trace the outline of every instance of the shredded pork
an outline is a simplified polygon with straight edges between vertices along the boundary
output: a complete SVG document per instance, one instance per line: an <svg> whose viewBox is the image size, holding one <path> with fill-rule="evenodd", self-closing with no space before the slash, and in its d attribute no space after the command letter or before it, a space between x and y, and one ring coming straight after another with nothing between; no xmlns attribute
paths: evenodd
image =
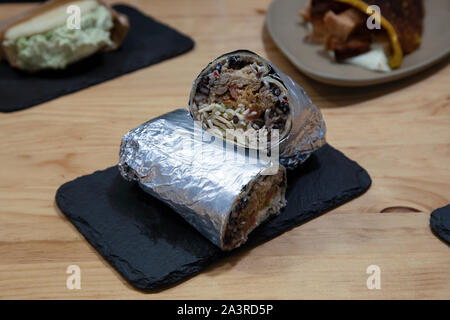
<svg viewBox="0 0 450 320"><path fill-rule="evenodd" d="M261 176L254 184L237 202L230 215L224 238L224 244L225 250L230 250L239 246L247 241L248 234L257 226L271 215L279 213L279 211L285 204L284 194L286 189L285 170L281 170L275 175Z"/></svg>
<svg viewBox="0 0 450 320"><path fill-rule="evenodd" d="M287 92L278 78L273 77L273 71L269 70L267 66L236 55L230 57L217 65L203 76L198 84L197 91L195 97L194 118L202 123L206 129L218 130L225 137L227 129L239 130L244 133L248 130L266 130L279 129L281 135L290 127L288 122L290 111Z"/></svg>

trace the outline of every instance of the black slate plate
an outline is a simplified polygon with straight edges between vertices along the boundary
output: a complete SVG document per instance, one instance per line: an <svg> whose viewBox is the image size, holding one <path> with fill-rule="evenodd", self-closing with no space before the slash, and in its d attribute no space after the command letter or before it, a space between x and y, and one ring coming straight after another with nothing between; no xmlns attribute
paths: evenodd
<svg viewBox="0 0 450 320"><path fill-rule="evenodd" d="M30 74L12 68L4 61L0 61L0 112L11 112L27 108L117 77L179 55L192 49L194 45L193 40L188 37L165 25L160 23L129 6L123 5L114 5L116 10L127 15L130 22L130 30L120 49L116 51L98 54L70 66L62 71L48 71Z"/></svg>
<svg viewBox="0 0 450 320"><path fill-rule="evenodd" d="M92 245L137 289L152 290L172 285L200 271L213 262L235 252L223 253L186 222L176 213L162 202L143 192L136 183L127 182L120 175L116 166L111 168L78 178L61 186L56 195L56 202L60 209ZM302 223L346 202L364 193L370 187L371 179L365 170L338 151L327 144L316 152L299 168L288 173L287 205L280 215L263 224L252 232L247 243L240 250L263 243Z"/></svg>
<svg viewBox="0 0 450 320"><path fill-rule="evenodd" d="M430 224L432 229L438 237L450 244L450 204L446 206L435 210L431 213L430 218Z"/></svg>

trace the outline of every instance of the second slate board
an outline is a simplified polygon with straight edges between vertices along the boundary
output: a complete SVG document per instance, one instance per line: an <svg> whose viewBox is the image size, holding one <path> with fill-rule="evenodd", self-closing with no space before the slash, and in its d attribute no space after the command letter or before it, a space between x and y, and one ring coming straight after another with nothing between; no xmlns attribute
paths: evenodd
<svg viewBox="0 0 450 320"><path fill-rule="evenodd" d="M356 163L331 146L327 145L316 152L300 167L288 173L287 205L278 216L261 225L250 234L248 242L241 248L225 254L200 234L167 205L142 191L136 183L127 182L120 175L116 166L76 179L61 186L56 195L56 202L61 210L98 252L116 268L134 287L144 290L160 289L174 284L195 274L214 262L238 251L256 246L277 236L292 228L348 201L364 193L370 186L371 180L367 172Z"/></svg>

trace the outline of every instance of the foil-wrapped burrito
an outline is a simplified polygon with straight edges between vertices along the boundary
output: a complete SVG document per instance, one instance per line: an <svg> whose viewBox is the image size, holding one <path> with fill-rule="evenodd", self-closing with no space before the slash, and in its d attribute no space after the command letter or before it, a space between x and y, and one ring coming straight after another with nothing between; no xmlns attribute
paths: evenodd
<svg viewBox="0 0 450 320"><path fill-rule="evenodd" d="M245 50L239 50L220 56L206 66L200 73L194 82L189 99L189 109L192 116L195 120L201 122L203 127L212 134L233 141L237 144L252 148L243 137L251 131L251 137L255 135L253 131L260 131L265 130L269 132L277 130L277 141L270 141L269 148L277 144L280 151L280 162L288 168L293 168L304 161L316 150L325 144L325 136L326 130L325 123L319 110L311 101L302 88L286 75L269 62L253 52ZM228 134L227 130L233 130L234 134Z"/></svg>
<svg viewBox="0 0 450 320"><path fill-rule="evenodd" d="M145 191L167 203L188 222L212 242L223 250L231 250L245 243L250 232L270 216L278 213L285 204L286 170L277 161L254 155L244 148L236 148L231 144L214 136L202 129L201 125L195 123L187 111L182 108L149 121L130 131L123 137L120 150L119 170L122 176L128 180L136 180Z"/></svg>

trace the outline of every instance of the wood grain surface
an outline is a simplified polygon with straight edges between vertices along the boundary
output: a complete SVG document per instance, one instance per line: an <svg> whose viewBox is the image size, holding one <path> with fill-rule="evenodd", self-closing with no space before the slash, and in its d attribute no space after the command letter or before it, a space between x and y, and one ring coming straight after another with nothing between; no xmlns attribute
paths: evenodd
<svg viewBox="0 0 450 320"><path fill-rule="evenodd" d="M264 26L264 15L270 1L154 0L150 1L128 1L141 10L191 36L197 42L194 50L184 55L20 112L0 115L0 299L60 298L75 299L85 298L192 299L200 298L349 299L450 298L450 247L434 236L429 227L430 211L450 203L450 68L448 60L416 76L393 83L369 88L349 89L324 85L307 78L294 68L275 46ZM250 251L239 254L213 266L201 274L165 291L147 294L134 290L84 239L55 206L54 195L60 185L76 177L117 164L120 139L124 133L149 119L180 107L186 107L191 84L199 71L210 61L222 53L242 48L250 49L266 57L305 88L314 102L321 108L328 126L328 141L367 169L373 180L372 188L363 196ZM67 290L66 285L66 267L77 264L82 270L81 290ZM381 290L368 290L366 268L373 263L381 268ZM0 21L32 6L27 4L1 4Z"/></svg>

